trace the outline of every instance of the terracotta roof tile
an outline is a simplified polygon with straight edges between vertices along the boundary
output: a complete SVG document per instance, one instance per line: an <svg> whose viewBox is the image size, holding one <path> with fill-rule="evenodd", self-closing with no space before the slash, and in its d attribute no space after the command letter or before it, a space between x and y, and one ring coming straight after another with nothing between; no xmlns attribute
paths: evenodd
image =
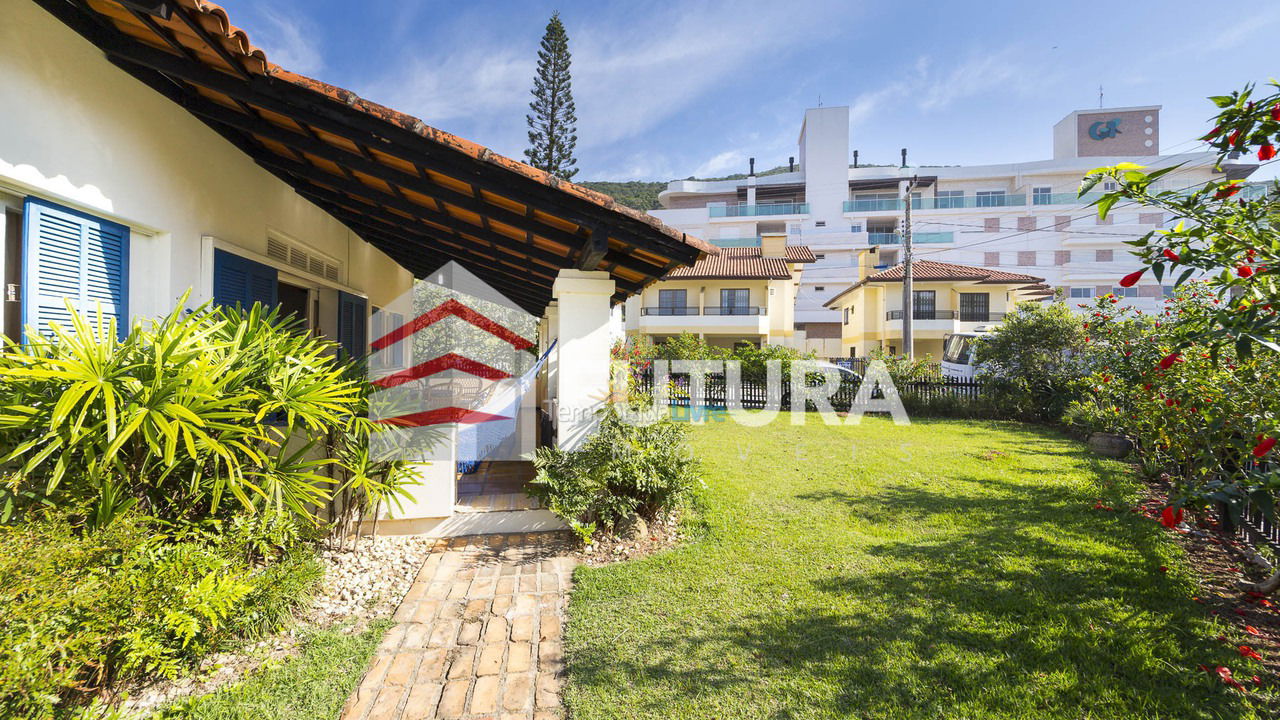
<svg viewBox="0 0 1280 720"><path fill-rule="evenodd" d="M662 279L688 279L692 278L719 279L784 279L792 277L791 264L809 263L817 260L808 246L791 245L786 247L786 257L763 257L760 248L722 248L719 256L702 258L692 266L675 269Z"/></svg>

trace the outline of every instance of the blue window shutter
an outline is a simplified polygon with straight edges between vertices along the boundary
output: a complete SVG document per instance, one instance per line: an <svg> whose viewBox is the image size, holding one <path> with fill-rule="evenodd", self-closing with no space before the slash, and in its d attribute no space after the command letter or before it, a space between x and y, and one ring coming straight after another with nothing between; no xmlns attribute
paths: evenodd
<svg viewBox="0 0 1280 720"><path fill-rule="evenodd" d="M218 305L233 307L238 304L246 309L258 302L268 307L272 307L278 304L278 273L276 269L220 249L214 249L213 302Z"/></svg>
<svg viewBox="0 0 1280 720"><path fill-rule="evenodd" d="M363 358L367 353L368 344L367 331L367 301L361 297L339 291L338 334L338 343L347 358Z"/></svg>
<svg viewBox="0 0 1280 720"><path fill-rule="evenodd" d="M39 334L50 335L49 322L56 322L69 329L70 319L64 299L70 301L77 312L95 323L99 306L105 319L115 319L119 337L127 336L129 325L128 303L129 229L122 225L34 197L27 197L24 203L23 232L24 252L22 312L24 325L33 326Z"/></svg>

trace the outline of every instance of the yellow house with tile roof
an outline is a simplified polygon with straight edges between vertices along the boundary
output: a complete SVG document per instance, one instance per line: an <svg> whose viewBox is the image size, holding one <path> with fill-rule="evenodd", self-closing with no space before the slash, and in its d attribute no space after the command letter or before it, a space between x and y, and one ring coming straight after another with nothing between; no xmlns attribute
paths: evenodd
<svg viewBox="0 0 1280 720"><path fill-rule="evenodd" d="M657 343L686 332L698 334L709 344L724 347L747 343L758 347L764 344L794 345L795 300L803 266L816 260L808 246L786 245L786 234L762 235L759 247L720 248L720 255L706 257L689 267L677 268L627 301L624 326L628 337L645 337Z"/></svg>
<svg viewBox="0 0 1280 720"><path fill-rule="evenodd" d="M915 357L931 356L936 360L941 358L945 339L953 333L977 331L999 323L1017 302L1046 300L1052 297L1052 290L1038 277L993 269L922 260L913 262L913 341ZM903 265L899 264L870 275L865 274L874 261L868 252L859 259L859 280L826 302L823 306L840 311L842 355L864 357L879 348L893 354L902 352L903 299L902 295Z"/></svg>

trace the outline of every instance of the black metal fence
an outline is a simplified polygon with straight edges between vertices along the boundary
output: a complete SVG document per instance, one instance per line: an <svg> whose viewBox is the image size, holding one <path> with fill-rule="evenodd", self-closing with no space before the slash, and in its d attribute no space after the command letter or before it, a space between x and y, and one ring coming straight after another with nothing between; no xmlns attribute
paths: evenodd
<svg viewBox="0 0 1280 720"><path fill-rule="evenodd" d="M1267 493L1262 497L1252 499L1247 497L1241 501L1237 517L1229 505L1223 502L1216 503L1216 507L1221 530L1234 533L1246 541L1256 546L1264 544L1270 547L1274 552L1280 553L1280 526L1277 522L1276 512L1280 505L1280 497L1263 490L1258 493ZM1275 468L1269 463L1250 463L1249 471L1267 472ZM1262 500L1261 504L1255 500Z"/></svg>
<svg viewBox="0 0 1280 720"><path fill-rule="evenodd" d="M930 403L945 400L950 400L963 403L975 401L982 396L982 382L938 377L895 384L899 397L906 403ZM725 408L731 401L747 409L764 409L769 399L766 383L744 379L738 387L728 388L723 375L710 375L706 379L701 405L712 408ZM849 410L860 388L860 378L866 374L856 370L858 377L848 376L828 399L833 410L844 412ZM668 406L687 407L692 406L691 384L687 376L672 372L671 379L674 386L668 396ZM781 410L815 409L810 401L806 408L792 407L793 392L789 379L781 382ZM644 374L637 378L636 391L652 393L654 380L652 374ZM883 390L877 386L872 392L872 398L883 398Z"/></svg>

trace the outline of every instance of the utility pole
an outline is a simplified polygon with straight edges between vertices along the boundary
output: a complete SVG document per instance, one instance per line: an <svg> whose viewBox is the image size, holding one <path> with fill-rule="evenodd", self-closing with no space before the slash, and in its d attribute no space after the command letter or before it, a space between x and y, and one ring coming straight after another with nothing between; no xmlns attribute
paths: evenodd
<svg viewBox="0 0 1280 720"><path fill-rule="evenodd" d="M914 311L912 261L912 193L917 181L917 176L913 176L911 180L901 183L904 210L903 231L903 256L902 337L904 355L909 359L914 359L913 344L913 315Z"/></svg>

